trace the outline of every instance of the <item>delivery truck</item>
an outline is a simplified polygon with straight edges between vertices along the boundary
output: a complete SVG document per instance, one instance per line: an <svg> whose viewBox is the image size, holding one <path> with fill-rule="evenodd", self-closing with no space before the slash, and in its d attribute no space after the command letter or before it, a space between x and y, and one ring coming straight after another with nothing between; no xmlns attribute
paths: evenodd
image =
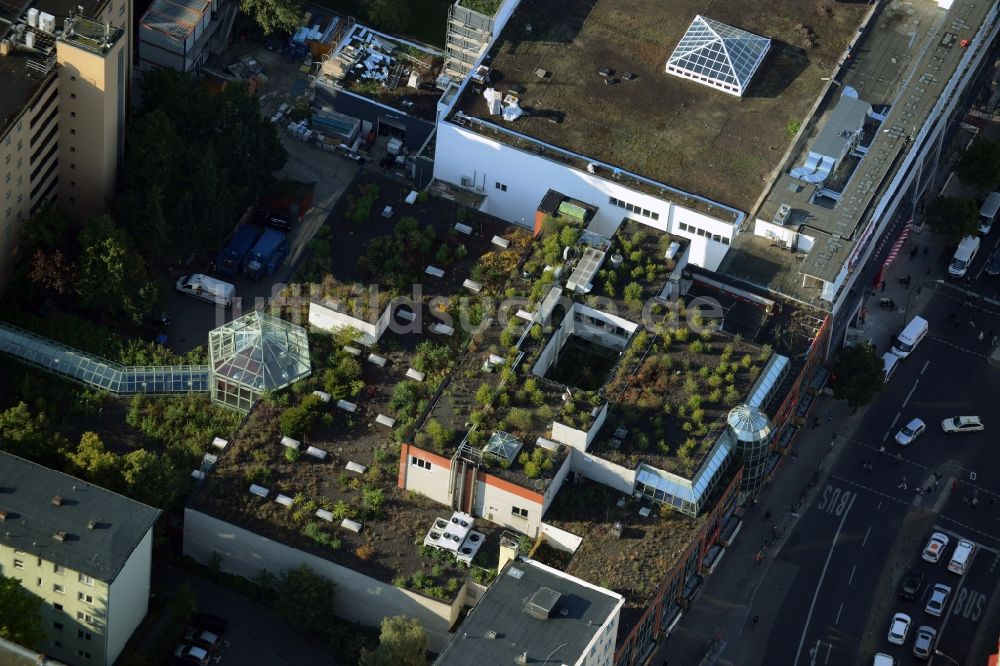
<svg viewBox="0 0 1000 666"><path fill-rule="evenodd" d="M248 254L246 262L245 273L249 276L256 279L271 275L281 266L288 252L288 248L284 234L274 229L265 229L262 234Z"/></svg>
<svg viewBox="0 0 1000 666"><path fill-rule="evenodd" d="M222 275L233 276L240 272L247 254L257 241L262 230L251 225L243 225L237 229L225 247L220 250L216 262L216 271Z"/></svg>
<svg viewBox="0 0 1000 666"><path fill-rule="evenodd" d="M183 294L219 305L226 308L230 307L233 300L235 289L233 285L203 274L193 274L180 277L176 284L176 289Z"/></svg>

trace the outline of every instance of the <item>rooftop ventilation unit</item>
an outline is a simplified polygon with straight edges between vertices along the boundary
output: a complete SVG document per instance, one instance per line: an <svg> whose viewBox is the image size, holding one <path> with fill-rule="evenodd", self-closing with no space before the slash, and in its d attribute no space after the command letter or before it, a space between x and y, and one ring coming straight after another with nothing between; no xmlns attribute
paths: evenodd
<svg viewBox="0 0 1000 666"><path fill-rule="evenodd" d="M61 530L54 533L53 538L58 541L62 542L66 541L67 533Z"/></svg>
<svg viewBox="0 0 1000 666"><path fill-rule="evenodd" d="M785 225L791 210L790 206L787 204L781 204L774 216L772 222L777 225Z"/></svg>
<svg viewBox="0 0 1000 666"><path fill-rule="evenodd" d="M535 618L541 620L547 620L551 615L560 597L560 593L548 587L541 587L535 591L529 599L524 609L526 613Z"/></svg>
<svg viewBox="0 0 1000 666"><path fill-rule="evenodd" d="M93 530L97 528L98 522L96 519L91 519L88 523L87 525L88 529Z"/></svg>
<svg viewBox="0 0 1000 666"><path fill-rule="evenodd" d="M490 640L495 640L497 637L497 632L493 630L489 630L485 633L485 637Z"/></svg>
<svg viewBox="0 0 1000 666"><path fill-rule="evenodd" d="M56 495L52 498L51 503L52 505L57 507L62 506L63 502L63 498L60 495Z"/></svg>
<svg viewBox="0 0 1000 666"><path fill-rule="evenodd" d="M0 510L0 521L6 520L8 516L8 512L5 510Z"/></svg>

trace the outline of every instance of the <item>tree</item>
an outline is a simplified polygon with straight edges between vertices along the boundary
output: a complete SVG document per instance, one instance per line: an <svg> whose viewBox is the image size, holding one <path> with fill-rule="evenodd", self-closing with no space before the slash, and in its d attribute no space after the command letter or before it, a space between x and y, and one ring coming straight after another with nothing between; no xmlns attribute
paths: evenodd
<svg viewBox="0 0 1000 666"><path fill-rule="evenodd" d="M63 466L67 443L61 435L53 431L44 412L33 414L25 402L20 403L0 413L0 448L12 454L27 458L58 469Z"/></svg>
<svg viewBox="0 0 1000 666"><path fill-rule="evenodd" d="M56 249L50 253L37 249L32 257L30 277L32 282L57 295L66 295L74 289L76 268L60 249Z"/></svg>
<svg viewBox="0 0 1000 666"><path fill-rule="evenodd" d="M976 235L978 231L978 211L975 203L967 199L950 196L940 196L926 210L926 219L934 232L950 243L957 243L966 235Z"/></svg>
<svg viewBox="0 0 1000 666"><path fill-rule="evenodd" d="M993 188L1000 180L1000 144L986 139L980 139L974 143L961 154L954 170L959 179L963 184L976 186L980 192Z"/></svg>
<svg viewBox="0 0 1000 666"><path fill-rule="evenodd" d="M253 19L263 30L265 34L269 35L273 33L290 33L296 30L301 24L304 13L302 4L295 0L242 0L241 5L243 12Z"/></svg>
<svg viewBox="0 0 1000 666"><path fill-rule="evenodd" d="M884 385L884 362L870 342L866 342L844 348L840 351L832 367L832 388L836 398L845 400L852 409L868 404Z"/></svg>
<svg viewBox="0 0 1000 666"><path fill-rule="evenodd" d="M427 662L428 637L426 631L418 619L401 615L386 618L382 620L379 646L373 651L363 650L361 661L362 666L426 666Z"/></svg>
<svg viewBox="0 0 1000 666"><path fill-rule="evenodd" d="M0 637L29 648L35 648L46 638L42 620L42 599L23 588L17 578L0 576Z"/></svg>
<svg viewBox="0 0 1000 666"><path fill-rule="evenodd" d="M126 315L133 324L141 324L145 317L159 307L158 289L148 278L144 262L134 250L126 232L115 225L114 221L107 215L100 215L90 219L80 233L79 239L82 249L78 289L83 305L99 310Z"/></svg>
<svg viewBox="0 0 1000 666"><path fill-rule="evenodd" d="M282 575L278 584L275 605L276 612L292 624L307 631L322 633L326 628L333 614L333 598L335 585L325 577L317 574L304 563L297 568L286 570Z"/></svg>
<svg viewBox="0 0 1000 666"><path fill-rule="evenodd" d="M183 478L180 472L172 466L168 459L144 449L137 449L125 455L122 459L123 463L122 472L128 495L151 506L162 508L171 508L179 495Z"/></svg>
<svg viewBox="0 0 1000 666"><path fill-rule="evenodd" d="M106 450L105 446L96 433L87 431L83 433L79 444L74 452L69 453L68 457L72 472L103 488L116 491L120 489L122 484L122 460L114 453Z"/></svg>
<svg viewBox="0 0 1000 666"><path fill-rule="evenodd" d="M396 33L404 31L409 21L410 11L408 3L397 0L371 0L368 10L368 19L375 25L386 31Z"/></svg>

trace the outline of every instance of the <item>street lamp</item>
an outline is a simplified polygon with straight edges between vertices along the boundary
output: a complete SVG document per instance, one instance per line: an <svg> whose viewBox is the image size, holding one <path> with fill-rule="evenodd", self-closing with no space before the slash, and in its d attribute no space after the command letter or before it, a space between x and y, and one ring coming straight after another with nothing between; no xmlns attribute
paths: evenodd
<svg viewBox="0 0 1000 666"><path fill-rule="evenodd" d="M957 666L962 666L958 661L947 655L938 649L934 649L934 655L941 657L946 659Z"/></svg>

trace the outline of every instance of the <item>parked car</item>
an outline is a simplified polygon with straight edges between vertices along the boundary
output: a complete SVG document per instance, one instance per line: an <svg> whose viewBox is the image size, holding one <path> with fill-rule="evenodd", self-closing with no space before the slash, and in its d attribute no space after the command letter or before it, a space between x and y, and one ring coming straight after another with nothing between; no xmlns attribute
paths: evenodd
<svg viewBox="0 0 1000 666"><path fill-rule="evenodd" d="M901 428L895 436L895 441L902 446L909 446L918 437L926 431L926 425L920 418L915 418Z"/></svg>
<svg viewBox="0 0 1000 666"><path fill-rule="evenodd" d="M896 613L893 617L887 637L889 642L898 645L904 645L912 622L910 616L904 613Z"/></svg>
<svg viewBox="0 0 1000 666"><path fill-rule="evenodd" d="M925 607L925 612L936 617L940 617L943 613L951 594L951 587L945 584L937 583L932 588L931 595Z"/></svg>
<svg viewBox="0 0 1000 666"><path fill-rule="evenodd" d="M924 583L924 574L916 569L911 569L904 577L898 590L898 596L907 600L913 600L919 595Z"/></svg>
<svg viewBox="0 0 1000 666"><path fill-rule="evenodd" d="M1000 252L994 252L988 259L985 266L985 273L989 276L994 277L1000 274Z"/></svg>
<svg viewBox="0 0 1000 666"><path fill-rule="evenodd" d="M979 416L956 416L942 421L942 430L947 433L983 431L985 426Z"/></svg>
<svg viewBox="0 0 1000 666"><path fill-rule="evenodd" d="M937 632L933 627L927 626L920 626L916 633L913 649L913 655L920 659L926 659L933 653Z"/></svg>
<svg viewBox="0 0 1000 666"><path fill-rule="evenodd" d="M182 644L177 645L173 654L175 661L179 663L192 664L197 664L201 666L207 666L211 660L208 651L204 648L191 645Z"/></svg>
<svg viewBox="0 0 1000 666"><path fill-rule="evenodd" d="M196 612L192 617L191 621L194 626L211 632L220 636L224 634L228 630L229 622L225 619L218 616L207 613L200 612Z"/></svg>
<svg viewBox="0 0 1000 666"><path fill-rule="evenodd" d="M190 626L185 630L184 641L193 645L204 648L210 651L216 651L221 645L221 638L216 634L205 629Z"/></svg>
<svg viewBox="0 0 1000 666"><path fill-rule="evenodd" d="M934 532L931 536L922 554L922 559L928 562L937 563L940 559L949 542L949 537L941 532Z"/></svg>

